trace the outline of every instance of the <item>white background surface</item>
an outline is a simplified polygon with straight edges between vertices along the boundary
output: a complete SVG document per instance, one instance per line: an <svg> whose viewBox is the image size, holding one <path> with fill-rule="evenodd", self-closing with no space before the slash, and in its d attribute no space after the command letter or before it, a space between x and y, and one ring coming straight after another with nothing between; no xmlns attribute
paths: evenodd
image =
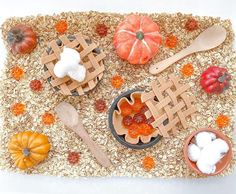
<svg viewBox="0 0 236 194"><path fill-rule="evenodd" d="M193 179L166 179L156 178L152 179L132 178L120 178L116 177L110 178L84 178L76 179L49 177L37 175L21 175L0 171L0 193L71 193L92 194L99 193L126 194L130 193L141 194L157 193L164 194L168 193L183 194L220 194L224 193L231 194L236 194L236 170L232 175L222 178L218 178L214 177L206 179L197 180ZM87 11L92 10L109 12L163 12L174 13L176 12L191 13L198 15L219 16L223 18L229 18L233 23L235 33L236 31L236 0L83 0L19 0L0 0L0 23L2 23L7 17L58 13L68 11ZM2 41L0 41L0 67L3 66L6 52L3 45Z"/></svg>

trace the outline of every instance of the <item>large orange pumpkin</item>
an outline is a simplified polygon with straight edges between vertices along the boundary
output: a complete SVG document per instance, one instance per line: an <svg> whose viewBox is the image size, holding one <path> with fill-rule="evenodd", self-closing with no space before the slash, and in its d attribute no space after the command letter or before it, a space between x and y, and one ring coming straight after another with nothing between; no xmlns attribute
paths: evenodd
<svg viewBox="0 0 236 194"><path fill-rule="evenodd" d="M157 54L160 45L162 40L159 27L156 23L152 21L152 19L147 16L132 15L127 16L124 21L121 22L117 27L113 40L116 51L119 56L120 57L125 60L132 64L144 64L146 63Z"/></svg>
<svg viewBox="0 0 236 194"><path fill-rule="evenodd" d="M48 140L47 136L46 136L42 134L30 131L25 131L16 134L12 137L8 145L9 152L10 152L14 161L16 166L21 169L24 170L28 168L30 168L36 165L40 162L44 160L48 155L48 153L50 149L50 144Z"/></svg>

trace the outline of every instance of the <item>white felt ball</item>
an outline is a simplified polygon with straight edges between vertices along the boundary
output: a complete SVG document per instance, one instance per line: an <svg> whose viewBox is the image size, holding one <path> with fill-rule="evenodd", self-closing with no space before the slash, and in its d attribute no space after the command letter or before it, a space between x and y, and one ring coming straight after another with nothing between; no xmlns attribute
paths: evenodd
<svg viewBox="0 0 236 194"><path fill-rule="evenodd" d="M208 132L209 136L210 135L212 140L215 140L216 138L216 134L211 132Z"/></svg>
<svg viewBox="0 0 236 194"><path fill-rule="evenodd" d="M195 140L198 147L202 148L208 144L211 143L212 139L211 135L207 132L202 132L198 133L195 137Z"/></svg>
<svg viewBox="0 0 236 194"><path fill-rule="evenodd" d="M188 147L188 157L191 161L196 162L197 162L198 158L199 159L201 151L199 147L194 144L190 144Z"/></svg>
<svg viewBox="0 0 236 194"><path fill-rule="evenodd" d="M84 81L84 80L86 76L86 68L84 66L80 65L79 65L73 70L68 72L68 76L77 81L80 82Z"/></svg>
<svg viewBox="0 0 236 194"><path fill-rule="evenodd" d="M56 77L61 78L65 77L67 74L67 70L65 66L64 68L64 63L61 61L59 61L55 64L54 69L54 75L55 73Z"/></svg>
<svg viewBox="0 0 236 194"><path fill-rule="evenodd" d="M216 166L215 165L211 165L207 164L203 161L199 159L196 164L198 168L202 173L209 174L214 173L216 169Z"/></svg>
<svg viewBox="0 0 236 194"><path fill-rule="evenodd" d="M68 63L79 63L81 60L79 52L74 49L65 47L64 46L63 51L60 55L60 60L65 61Z"/></svg>
<svg viewBox="0 0 236 194"><path fill-rule="evenodd" d="M228 152L229 148L228 144L223 140L218 138L216 139L212 142L214 147L215 147L216 151L217 150L222 154L224 154Z"/></svg>
<svg viewBox="0 0 236 194"><path fill-rule="evenodd" d="M54 69L54 73L58 78L62 78L66 76L67 75L71 78L79 82L81 82L85 80L86 74L86 69L83 65L79 64L80 62L80 54L76 50L69 48L67 48L65 47L60 55L60 60L55 64Z"/></svg>
<svg viewBox="0 0 236 194"><path fill-rule="evenodd" d="M199 160L206 162L204 163L210 165L214 165L219 162L220 158L221 160L221 155L220 151L217 150L213 144L213 142L212 142L207 146L206 146L201 150L201 154Z"/></svg>

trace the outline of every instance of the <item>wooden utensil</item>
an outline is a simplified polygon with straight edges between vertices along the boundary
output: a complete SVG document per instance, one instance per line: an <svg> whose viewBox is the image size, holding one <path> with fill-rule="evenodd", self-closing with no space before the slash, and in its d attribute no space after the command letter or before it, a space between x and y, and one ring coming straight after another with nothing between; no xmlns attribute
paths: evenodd
<svg viewBox="0 0 236 194"><path fill-rule="evenodd" d="M157 74L161 72L179 60L193 53L212 49L218 46L222 43L223 43L226 37L226 29L220 26L215 25L206 29L206 30L199 34L199 36L186 48L182 50L173 56L169 58L150 66L149 71L152 74Z"/></svg>
<svg viewBox="0 0 236 194"><path fill-rule="evenodd" d="M111 163L107 156L92 139L84 128L81 120L75 108L70 104L66 102L62 102L56 106L55 110L58 116L65 125L70 128L80 136L84 142L88 147L97 160L102 166L107 167L111 166Z"/></svg>

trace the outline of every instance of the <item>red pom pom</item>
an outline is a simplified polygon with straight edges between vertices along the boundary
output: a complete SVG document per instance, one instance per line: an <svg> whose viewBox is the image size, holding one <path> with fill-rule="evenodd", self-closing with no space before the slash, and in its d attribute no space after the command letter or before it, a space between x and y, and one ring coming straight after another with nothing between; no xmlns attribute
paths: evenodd
<svg viewBox="0 0 236 194"><path fill-rule="evenodd" d="M146 118L146 116L144 114L140 113L136 113L133 118L134 122L138 123L142 123L145 122Z"/></svg>
<svg viewBox="0 0 236 194"><path fill-rule="evenodd" d="M124 126L130 126L133 122L133 118L130 116L127 116L123 117L123 118L122 122Z"/></svg>
<svg viewBox="0 0 236 194"><path fill-rule="evenodd" d="M99 99L95 101L94 105L95 109L97 112L101 112L105 111L106 107L106 102L104 100L100 99Z"/></svg>
<svg viewBox="0 0 236 194"><path fill-rule="evenodd" d="M189 31L192 31L198 29L198 22L193 18L189 18L186 23L185 25L185 29Z"/></svg>
<svg viewBox="0 0 236 194"><path fill-rule="evenodd" d="M96 31L99 36L102 37L106 36L108 31L108 27L104 24L97 24L96 27Z"/></svg>
<svg viewBox="0 0 236 194"><path fill-rule="evenodd" d="M69 152L68 155L68 159L67 157L68 162L72 165L74 165L78 163L80 159L80 153L76 152Z"/></svg>
<svg viewBox="0 0 236 194"><path fill-rule="evenodd" d="M30 85L29 85L32 91L38 92L42 90L42 84L40 80L34 79L36 80L32 80L30 83Z"/></svg>

